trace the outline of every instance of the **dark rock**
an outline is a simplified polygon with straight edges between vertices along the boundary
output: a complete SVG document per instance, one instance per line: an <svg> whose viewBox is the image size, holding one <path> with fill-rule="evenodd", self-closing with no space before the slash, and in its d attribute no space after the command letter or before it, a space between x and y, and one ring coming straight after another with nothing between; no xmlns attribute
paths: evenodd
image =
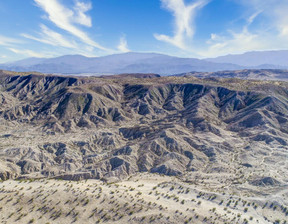
<svg viewBox="0 0 288 224"><path fill-rule="evenodd" d="M242 163L244 164L240 164L243 166L249 168L253 167L251 164L247 163Z"/></svg>
<svg viewBox="0 0 288 224"><path fill-rule="evenodd" d="M251 185L264 187L267 186L276 186L281 184L280 182L275 179L271 177L262 177L264 178L260 178L250 181L250 183Z"/></svg>
<svg viewBox="0 0 288 224"><path fill-rule="evenodd" d="M126 146L118 150L113 154L114 156L121 155L131 155L132 151L133 151L131 147L130 146Z"/></svg>
<svg viewBox="0 0 288 224"><path fill-rule="evenodd" d="M59 179L73 181L80 181L86 179L92 179L93 177L90 172L84 172L80 173L66 174L60 175L55 177L55 179Z"/></svg>
<svg viewBox="0 0 288 224"><path fill-rule="evenodd" d="M188 151L184 151L184 155L190 159L190 160L194 160L192 159L194 158L192 152Z"/></svg>
<svg viewBox="0 0 288 224"><path fill-rule="evenodd" d="M176 169L171 168L166 165L160 165L160 166L152 168L150 171L152 173L157 173L166 175L171 176L177 176L182 174L182 172Z"/></svg>
<svg viewBox="0 0 288 224"><path fill-rule="evenodd" d="M124 160L117 157L112 158L110 159L111 169L113 170L124 164Z"/></svg>

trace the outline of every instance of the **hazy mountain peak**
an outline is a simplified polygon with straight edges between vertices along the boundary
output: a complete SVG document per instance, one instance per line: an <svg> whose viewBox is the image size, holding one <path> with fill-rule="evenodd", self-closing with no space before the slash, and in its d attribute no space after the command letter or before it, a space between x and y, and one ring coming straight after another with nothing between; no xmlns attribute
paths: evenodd
<svg viewBox="0 0 288 224"><path fill-rule="evenodd" d="M35 57L32 57L28 58L12 62L5 63L5 65L11 66L9 65L16 66L29 66L40 63L46 59L47 58L39 58Z"/></svg>

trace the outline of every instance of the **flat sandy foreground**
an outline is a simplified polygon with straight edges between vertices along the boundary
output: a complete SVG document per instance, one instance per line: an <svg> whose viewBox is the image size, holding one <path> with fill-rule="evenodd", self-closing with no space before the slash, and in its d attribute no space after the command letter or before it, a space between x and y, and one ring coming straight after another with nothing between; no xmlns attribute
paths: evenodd
<svg viewBox="0 0 288 224"><path fill-rule="evenodd" d="M278 201L287 200L287 191L284 189L274 196L242 196L230 193L208 191L191 184L182 182L176 178L144 173L118 183L106 183L96 180L86 180L77 182L49 179L16 181L10 180L0 183L0 223L59 223L63 224L68 223L185 223L262 223L287 223L288 211L286 207Z"/></svg>

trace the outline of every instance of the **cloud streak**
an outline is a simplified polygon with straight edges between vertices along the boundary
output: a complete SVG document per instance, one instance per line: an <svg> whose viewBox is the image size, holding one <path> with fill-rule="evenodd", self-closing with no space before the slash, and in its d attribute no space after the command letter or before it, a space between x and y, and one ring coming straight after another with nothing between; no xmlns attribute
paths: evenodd
<svg viewBox="0 0 288 224"><path fill-rule="evenodd" d="M7 49L16 54L19 54L27 56L27 55L31 57L36 57L41 58L50 56L49 54L45 53L41 53L37 52L27 49L21 49L21 50L14 48L9 48Z"/></svg>
<svg viewBox="0 0 288 224"><path fill-rule="evenodd" d="M3 46L12 46L12 45L21 43L21 41L16 39L0 35L0 45Z"/></svg>
<svg viewBox="0 0 288 224"><path fill-rule="evenodd" d="M39 33L39 37L37 37L27 34L22 34L20 35L26 38L40 42L54 46L57 46L69 48L76 48L78 47L76 43L72 41L70 41L65 38L60 34L50 29L46 26L42 24L40 26L41 30L41 33Z"/></svg>
<svg viewBox="0 0 288 224"><path fill-rule="evenodd" d="M185 4L185 0L161 0L163 8L171 12L174 17L174 35L170 36L162 34L154 34L154 37L158 40L171 44L181 49L188 54L197 55L201 57L211 57L234 53L242 53L247 51L262 50L274 50L288 48L288 5L287 1L279 0L233 0L235 3L240 4L246 9L243 13L243 17L240 19L246 18L246 19L240 28L239 24L231 23L233 26L226 30L222 30L218 33L212 33L210 39L204 42L202 40L198 42L198 46L192 46L192 41L193 41L196 28L195 23L195 17L200 9L209 3L209 1L201 0L195 0L190 3ZM264 24L257 21L265 21L265 26Z"/></svg>
<svg viewBox="0 0 288 224"><path fill-rule="evenodd" d="M154 34L154 36L157 40L166 42L171 44L179 48L184 49L186 48L185 41L186 38L193 38L195 31L194 21L197 11L198 10L205 6L209 2L206 0L197 0L187 5L185 4L184 0L161 0L162 4L164 8L172 13L175 19L174 24L174 36L169 36L162 34Z"/></svg>
<svg viewBox="0 0 288 224"><path fill-rule="evenodd" d="M77 24L89 27L93 26L92 25L91 19L88 15L84 14L92 8L91 3L85 3L77 1L73 9L73 10L66 7L58 2L58 0L34 0L38 7L47 13L48 19L58 27L66 31L80 39L80 40L86 44L94 47L104 51L109 51L109 50L93 40L83 31L76 26Z"/></svg>
<svg viewBox="0 0 288 224"><path fill-rule="evenodd" d="M278 0L234 0L238 4L242 4L247 9L245 13L246 15L247 19L240 32L231 29L223 34L211 34L211 38L206 43L209 45L205 48L199 49L200 54L205 57L211 57L228 54L234 54L243 53L248 51L267 50L277 50L285 48L288 48L288 13L287 15L288 5L286 1ZM254 23L258 18L262 21L265 21L265 26ZM251 16L247 16L247 12L249 12Z"/></svg>
<svg viewBox="0 0 288 224"><path fill-rule="evenodd" d="M200 54L206 57L211 57L228 54L234 53L241 53L253 50L259 50L263 49L263 45L266 43L262 40L260 40L258 34L254 34L249 32L249 31L244 28L242 32L235 33L235 32L230 31L230 36L219 36L215 34L211 34L211 38L207 41L208 47L206 50L200 50Z"/></svg>
<svg viewBox="0 0 288 224"><path fill-rule="evenodd" d="M264 0L266 1L258 0L237 0L237 2L251 9L251 8L255 11L260 11L267 17L265 18L269 18L270 23L269 25L273 27L276 27L280 35L284 35L288 38L288 16L287 12L288 10L288 6L287 1L279 0Z"/></svg>
<svg viewBox="0 0 288 224"><path fill-rule="evenodd" d="M219 35L212 32L210 39L205 43L209 45L205 50L201 50L201 54L206 56L210 56L210 57L228 54L231 53L241 53L252 50L261 50L261 49L265 43L259 37L259 33L251 33L249 30L249 26L253 23L256 18L262 11L257 11L247 18L246 23L242 28L241 32L235 32L232 30L228 30L228 35Z"/></svg>

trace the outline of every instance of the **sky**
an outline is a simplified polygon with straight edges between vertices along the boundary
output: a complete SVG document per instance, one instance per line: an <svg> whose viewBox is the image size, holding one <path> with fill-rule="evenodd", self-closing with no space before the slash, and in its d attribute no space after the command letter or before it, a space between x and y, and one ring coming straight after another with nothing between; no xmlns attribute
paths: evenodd
<svg viewBox="0 0 288 224"><path fill-rule="evenodd" d="M181 57L206 58L230 54L238 54L249 51L278 50L288 50L288 0L0 0L0 63L18 60L30 57L55 57L63 55L79 54L90 57L95 57L128 52L150 52L161 53Z"/></svg>

